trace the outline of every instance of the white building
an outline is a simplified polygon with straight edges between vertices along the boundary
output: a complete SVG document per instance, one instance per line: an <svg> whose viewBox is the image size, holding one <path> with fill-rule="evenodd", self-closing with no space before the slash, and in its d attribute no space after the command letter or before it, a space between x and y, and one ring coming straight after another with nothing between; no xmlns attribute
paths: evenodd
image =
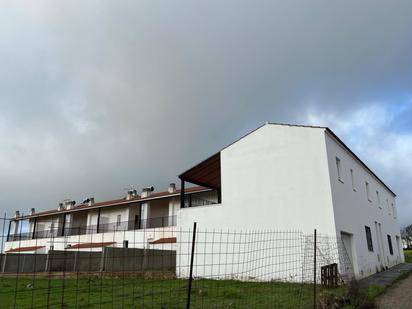
<svg viewBox="0 0 412 309"><path fill-rule="evenodd" d="M124 198L96 203L93 198L88 198L81 204L68 200L60 203L56 209L35 213L33 208L29 215L21 216L17 210L14 220L10 221L9 229L5 249L6 253L20 252L25 253L47 253L50 249L59 250L101 251L105 247L122 247L175 249L176 243L176 215L180 208L180 192L172 182L166 192L153 192L153 187L144 188L139 196L136 190L129 190ZM202 187L192 187L185 191L185 207L202 206L208 204L216 204L218 200L217 192L211 189ZM136 231L145 231L140 234Z"/></svg>
<svg viewBox="0 0 412 309"><path fill-rule="evenodd" d="M133 244L150 244L156 248L156 242L164 244L170 240L170 249L182 250L189 242L179 242L176 228L187 230L197 222L200 229L251 230L298 230L310 234L315 229L320 233L341 239L357 278L365 277L378 271L404 261L394 192L355 155L329 128L321 127L273 124L265 124L180 175L182 183L180 192L172 186L168 192L154 194L148 188L139 196L134 192L129 192L127 198L98 204L90 200L76 207L72 205L61 205L58 210L16 218L16 223L22 219L29 219L31 223L27 237L16 240L11 235L6 245L6 251L27 248L35 250L46 250L50 248L50 239L34 236L53 227L57 234L53 237L64 239L56 244L62 249L70 250L72 244L80 241L85 244L82 249L89 249L97 242L108 246L131 239L134 229L147 228L148 232ZM122 227L122 232L104 232L108 225L112 231L114 226ZM14 233L11 225L11 234L18 234L19 225L14 223ZM185 189L186 182L202 186ZM150 223L150 218L162 218L160 223ZM187 265L187 259L178 260L178 265ZM188 195L198 202L190 205ZM68 235L66 231L70 231L76 235ZM82 230L81 226L87 226L87 230ZM212 274L214 270L206 270Z"/></svg>
<svg viewBox="0 0 412 309"><path fill-rule="evenodd" d="M178 225L188 229L194 221L201 227L240 230L259 230L266 229L289 230L300 230L304 233L313 233L314 229L323 234L342 239L353 268L353 272L358 279L404 261L395 201L395 193L374 173L328 128L320 127L273 124L265 124L179 176L182 180L212 188L221 193L221 204L191 208L182 208L178 213Z"/></svg>

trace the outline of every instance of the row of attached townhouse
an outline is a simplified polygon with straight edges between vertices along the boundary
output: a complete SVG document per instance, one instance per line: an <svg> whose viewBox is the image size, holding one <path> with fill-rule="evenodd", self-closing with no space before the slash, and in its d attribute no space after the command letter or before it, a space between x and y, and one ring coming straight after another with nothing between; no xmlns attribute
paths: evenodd
<svg viewBox="0 0 412 309"><path fill-rule="evenodd" d="M56 209L37 213L32 208L29 215L23 216L17 211L13 220L10 221L6 245L6 252L47 253L50 249L63 250L101 251L104 246L120 245L128 247L144 248L149 247L156 248L156 244L160 243L162 248L169 244L168 248L174 249L176 241L175 236L177 212L181 207L180 200L181 190L176 189L175 183L171 183L167 192L155 192L153 187L144 188L139 195L135 189L129 190L124 198L96 203L92 196L79 204L71 200L61 202ZM208 188L197 186L186 189L184 207L191 207L218 204L218 192ZM135 233L143 229L146 233Z"/></svg>
<svg viewBox="0 0 412 309"><path fill-rule="evenodd" d="M100 203L90 199L77 206L70 202L59 206L58 210L16 217L10 227L6 251L30 250L34 252L47 251L53 246L68 250L76 247L75 243L83 242L82 249L97 250L94 243L105 245L124 243L127 248L132 236L127 233L137 229L147 230L143 238L133 242L134 246L138 244L164 247L168 244L167 249L182 250L183 244L175 232L176 228L186 230L191 229L194 221L202 229L251 230L299 230L310 235L314 229L342 241L345 253L350 259L351 271L357 278L361 278L404 261L394 192L351 150L329 128L323 127L266 123L178 176L182 182L179 191L172 184L167 192L155 193L148 187L139 195L132 189L124 199ZM207 265L213 265L217 263L209 253L214 251L205 240L206 245L196 253L208 256ZM18 233L23 227L18 223L29 219L30 225L26 234ZM65 242L53 242L47 233L51 229L55 238L63 237ZM189 256L179 259L178 264L187 265ZM201 269L194 269L195 275L204 276ZM186 189L187 182L198 186ZM213 276L213 268L206 271Z"/></svg>

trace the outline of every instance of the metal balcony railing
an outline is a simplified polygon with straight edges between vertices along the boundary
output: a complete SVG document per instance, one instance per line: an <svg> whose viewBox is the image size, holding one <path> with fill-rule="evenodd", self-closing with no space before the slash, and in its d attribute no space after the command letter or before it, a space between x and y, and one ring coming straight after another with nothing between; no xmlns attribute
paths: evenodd
<svg viewBox="0 0 412 309"><path fill-rule="evenodd" d="M143 229L156 228L175 226L176 224L176 216L167 216L163 217L150 218L143 220L134 220L108 223L104 223L97 225L89 225L77 227L65 227L63 231L62 227L45 230L38 230L34 232L28 232L16 234L10 234L7 239L7 241L15 241L46 238L53 238L65 236L85 235L88 234L124 231Z"/></svg>
<svg viewBox="0 0 412 309"><path fill-rule="evenodd" d="M200 198L189 195L190 196L185 196L185 201L184 206L185 208L190 207L194 207L210 205L219 204L216 202L205 199Z"/></svg>

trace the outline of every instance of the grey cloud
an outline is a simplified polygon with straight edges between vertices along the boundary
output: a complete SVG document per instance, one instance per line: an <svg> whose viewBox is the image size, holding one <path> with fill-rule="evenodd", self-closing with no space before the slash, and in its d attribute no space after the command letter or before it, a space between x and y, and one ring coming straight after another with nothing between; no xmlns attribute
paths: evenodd
<svg viewBox="0 0 412 309"><path fill-rule="evenodd" d="M162 188L180 172L266 120L288 122L303 121L310 109L344 114L374 100L382 100L412 92L412 34L411 3L407 1L396 2L374 1L335 3L328 1L212 1L204 2L180 1L158 3L151 1L90 1L52 2L40 1L25 6L10 2L0 4L0 19L4 25L0 30L0 109L0 146L2 150L0 167L1 207L11 213L12 209L49 208L65 197L79 198L89 195L101 199L119 196L125 186L153 184Z"/></svg>

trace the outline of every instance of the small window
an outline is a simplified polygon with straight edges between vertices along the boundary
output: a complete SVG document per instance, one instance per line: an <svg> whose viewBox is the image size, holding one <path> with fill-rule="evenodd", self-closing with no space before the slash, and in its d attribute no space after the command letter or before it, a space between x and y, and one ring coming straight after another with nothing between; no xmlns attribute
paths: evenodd
<svg viewBox="0 0 412 309"><path fill-rule="evenodd" d="M351 178L351 182L353 191L356 191L355 183L354 178L354 174L353 169L350 169Z"/></svg>
<svg viewBox="0 0 412 309"><path fill-rule="evenodd" d="M343 182L342 177L341 162L341 161L337 156L336 159L336 163L337 169L338 181L339 179L342 183Z"/></svg>
<svg viewBox="0 0 412 309"><path fill-rule="evenodd" d="M371 232L370 227L366 226L365 227L366 237L368 250L372 252L373 252L373 246Z"/></svg>
<svg viewBox="0 0 412 309"><path fill-rule="evenodd" d="M117 226L120 226L121 222L121 215L117 215Z"/></svg>
<svg viewBox="0 0 412 309"><path fill-rule="evenodd" d="M396 220L397 217L397 214L395 205L393 202L391 205L392 207L393 216Z"/></svg>
<svg viewBox="0 0 412 309"><path fill-rule="evenodd" d="M389 200L387 198L386 200L387 206L388 214L391 215L391 208L389 204Z"/></svg>
<svg viewBox="0 0 412 309"><path fill-rule="evenodd" d="M380 194L379 191L376 191L377 203L379 208L382 209L381 204Z"/></svg>
<svg viewBox="0 0 412 309"><path fill-rule="evenodd" d="M387 235L389 250L390 254L393 255L393 249L391 240L391 236L389 235Z"/></svg>
<svg viewBox="0 0 412 309"><path fill-rule="evenodd" d="M369 183L367 182L365 182L366 193L368 201L371 202L370 189Z"/></svg>

